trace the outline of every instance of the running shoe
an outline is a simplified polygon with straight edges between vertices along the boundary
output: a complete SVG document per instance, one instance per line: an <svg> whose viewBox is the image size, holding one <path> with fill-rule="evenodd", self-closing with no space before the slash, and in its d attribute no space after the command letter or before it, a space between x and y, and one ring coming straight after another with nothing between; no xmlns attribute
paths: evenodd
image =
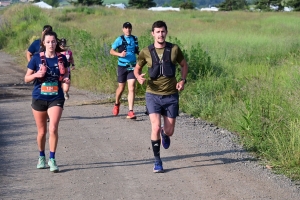
<svg viewBox="0 0 300 200"><path fill-rule="evenodd" d="M37 169L42 169L46 168L45 160L46 162L45 156L39 156L37 167Z"/></svg>
<svg viewBox="0 0 300 200"><path fill-rule="evenodd" d="M153 170L154 173L164 173L164 171L163 166L161 161L155 161L154 167Z"/></svg>
<svg viewBox="0 0 300 200"><path fill-rule="evenodd" d="M120 102L119 104L115 104L113 108L113 115L116 116L119 114Z"/></svg>
<svg viewBox="0 0 300 200"><path fill-rule="evenodd" d="M127 119L136 119L136 117L133 111L129 111L127 117Z"/></svg>
<svg viewBox="0 0 300 200"><path fill-rule="evenodd" d="M50 166L50 171L55 173L56 172L60 171L59 170L59 169L56 163L56 160L52 158L50 158L48 162L49 168Z"/></svg>
<svg viewBox="0 0 300 200"><path fill-rule="evenodd" d="M161 129L161 140L162 146L166 149L168 149L170 145L170 141L171 143L170 138L170 137L166 135L163 129L163 126Z"/></svg>
<svg viewBox="0 0 300 200"><path fill-rule="evenodd" d="M64 97L67 101L69 99L69 95L68 92L66 92L64 93Z"/></svg>

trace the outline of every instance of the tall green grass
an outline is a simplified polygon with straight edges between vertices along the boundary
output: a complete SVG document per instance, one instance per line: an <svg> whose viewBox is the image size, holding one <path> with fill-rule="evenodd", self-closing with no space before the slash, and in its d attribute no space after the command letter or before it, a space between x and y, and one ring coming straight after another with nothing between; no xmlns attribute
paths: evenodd
<svg viewBox="0 0 300 200"><path fill-rule="evenodd" d="M0 47L13 54L18 55L26 68L25 52L33 37L39 37L43 24L51 24L60 37L67 38L74 53L77 69L73 72L72 85L98 92L114 93L116 86L116 70L117 58L108 54L114 38L122 34L122 24L126 21L130 21L133 25L133 34L139 37L140 48L146 47L153 41L150 34L152 23L157 20L163 20L167 22L169 33L168 41L179 44L184 53L189 65L188 83L185 90L181 92L180 99L181 110L194 116L212 122L216 125L226 128L240 135L241 142L246 149L253 152L277 171L285 174L294 179L300 179L300 148L299 123L300 75L299 71L300 45L300 13L213 12L213 13L194 11L166 12L158 12L131 9L123 10L111 8L96 7L90 8L82 7L63 9L41 10L37 7L16 5L6 10L3 15L6 23L1 25L0 39ZM137 92L139 96L143 95L146 87L138 85Z"/></svg>

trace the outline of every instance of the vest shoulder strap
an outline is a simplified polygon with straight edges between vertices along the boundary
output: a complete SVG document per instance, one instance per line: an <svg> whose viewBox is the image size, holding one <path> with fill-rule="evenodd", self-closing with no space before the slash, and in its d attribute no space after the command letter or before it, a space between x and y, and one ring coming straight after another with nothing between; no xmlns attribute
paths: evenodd
<svg viewBox="0 0 300 200"><path fill-rule="evenodd" d="M56 54L58 58L58 65L60 73L59 80L59 81L63 81L64 76L66 72L65 67L63 61L63 57L61 53L60 52L56 52Z"/></svg>
<svg viewBox="0 0 300 200"><path fill-rule="evenodd" d="M159 61L159 59L157 53L155 49L154 44L152 44L148 46L148 50L149 49L153 64L154 63L156 62L157 64Z"/></svg>
<svg viewBox="0 0 300 200"><path fill-rule="evenodd" d="M124 42L127 46L127 42L124 35L119 36L121 37L122 41L123 44Z"/></svg>
<svg viewBox="0 0 300 200"><path fill-rule="evenodd" d="M173 44L168 42L166 42L166 48L172 48L173 46Z"/></svg>
<svg viewBox="0 0 300 200"><path fill-rule="evenodd" d="M162 60L163 59L165 61L172 59L171 58L171 52L173 45L172 43L166 42L166 45L164 51Z"/></svg>
<svg viewBox="0 0 300 200"><path fill-rule="evenodd" d="M133 35L130 36L133 37L134 41L136 42L137 41L137 37Z"/></svg>
<svg viewBox="0 0 300 200"><path fill-rule="evenodd" d="M155 49L154 44L152 44L148 46L148 48L150 52L154 49Z"/></svg>
<svg viewBox="0 0 300 200"><path fill-rule="evenodd" d="M63 59L62 54L60 52L56 52L57 58L58 56L58 61L60 62L61 61L62 63Z"/></svg>

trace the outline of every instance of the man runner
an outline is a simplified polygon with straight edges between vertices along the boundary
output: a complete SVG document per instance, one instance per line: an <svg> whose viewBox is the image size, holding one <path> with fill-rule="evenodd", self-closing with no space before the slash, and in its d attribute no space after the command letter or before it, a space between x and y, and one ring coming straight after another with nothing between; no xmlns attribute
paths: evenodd
<svg viewBox="0 0 300 200"><path fill-rule="evenodd" d="M170 136L172 136L174 132L176 117L178 116L179 104L179 96L178 91L182 91L186 82L188 67L187 63L181 50L176 44L172 44L165 41L168 32L166 23L163 21L155 21L152 27L152 35L155 43L141 50L134 72L135 76L140 84L143 84L146 80L143 73L142 75L142 68L147 64L148 68L149 78L147 81L146 96L146 107L150 118L152 130L151 133L151 140L155 161L153 171L155 173L160 173L164 172L162 162L160 156L160 146L161 142L165 149L168 149L170 145ZM177 62L181 67L181 79L177 81L175 76L176 66ZM163 116L163 127L161 124L161 116Z"/></svg>

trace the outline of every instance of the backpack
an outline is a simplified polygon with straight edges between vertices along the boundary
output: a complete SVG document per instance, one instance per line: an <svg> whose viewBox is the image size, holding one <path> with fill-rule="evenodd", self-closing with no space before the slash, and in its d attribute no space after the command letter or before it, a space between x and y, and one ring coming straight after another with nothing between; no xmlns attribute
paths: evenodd
<svg viewBox="0 0 300 200"><path fill-rule="evenodd" d="M121 44L118 48L119 53L124 52L122 51L127 50L128 43L127 42L124 35L119 36L121 37L122 41L122 46ZM132 37L133 37L135 45L135 49L134 53L137 54L139 54L138 47L138 40L136 36L132 35L129 36Z"/></svg>
<svg viewBox="0 0 300 200"><path fill-rule="evenodd" d="M66 72L64 65L63 60L62 54L57 52L56 54L58 58L58 66L60 74L59 77L59 81L62 81ZM45 54L44 52L40 52L40 56L42 64L43 67L47 67L46 61L45 58ZM45 77L41 78L38 79L42 82L46 81L45 80Z"/></svg>

